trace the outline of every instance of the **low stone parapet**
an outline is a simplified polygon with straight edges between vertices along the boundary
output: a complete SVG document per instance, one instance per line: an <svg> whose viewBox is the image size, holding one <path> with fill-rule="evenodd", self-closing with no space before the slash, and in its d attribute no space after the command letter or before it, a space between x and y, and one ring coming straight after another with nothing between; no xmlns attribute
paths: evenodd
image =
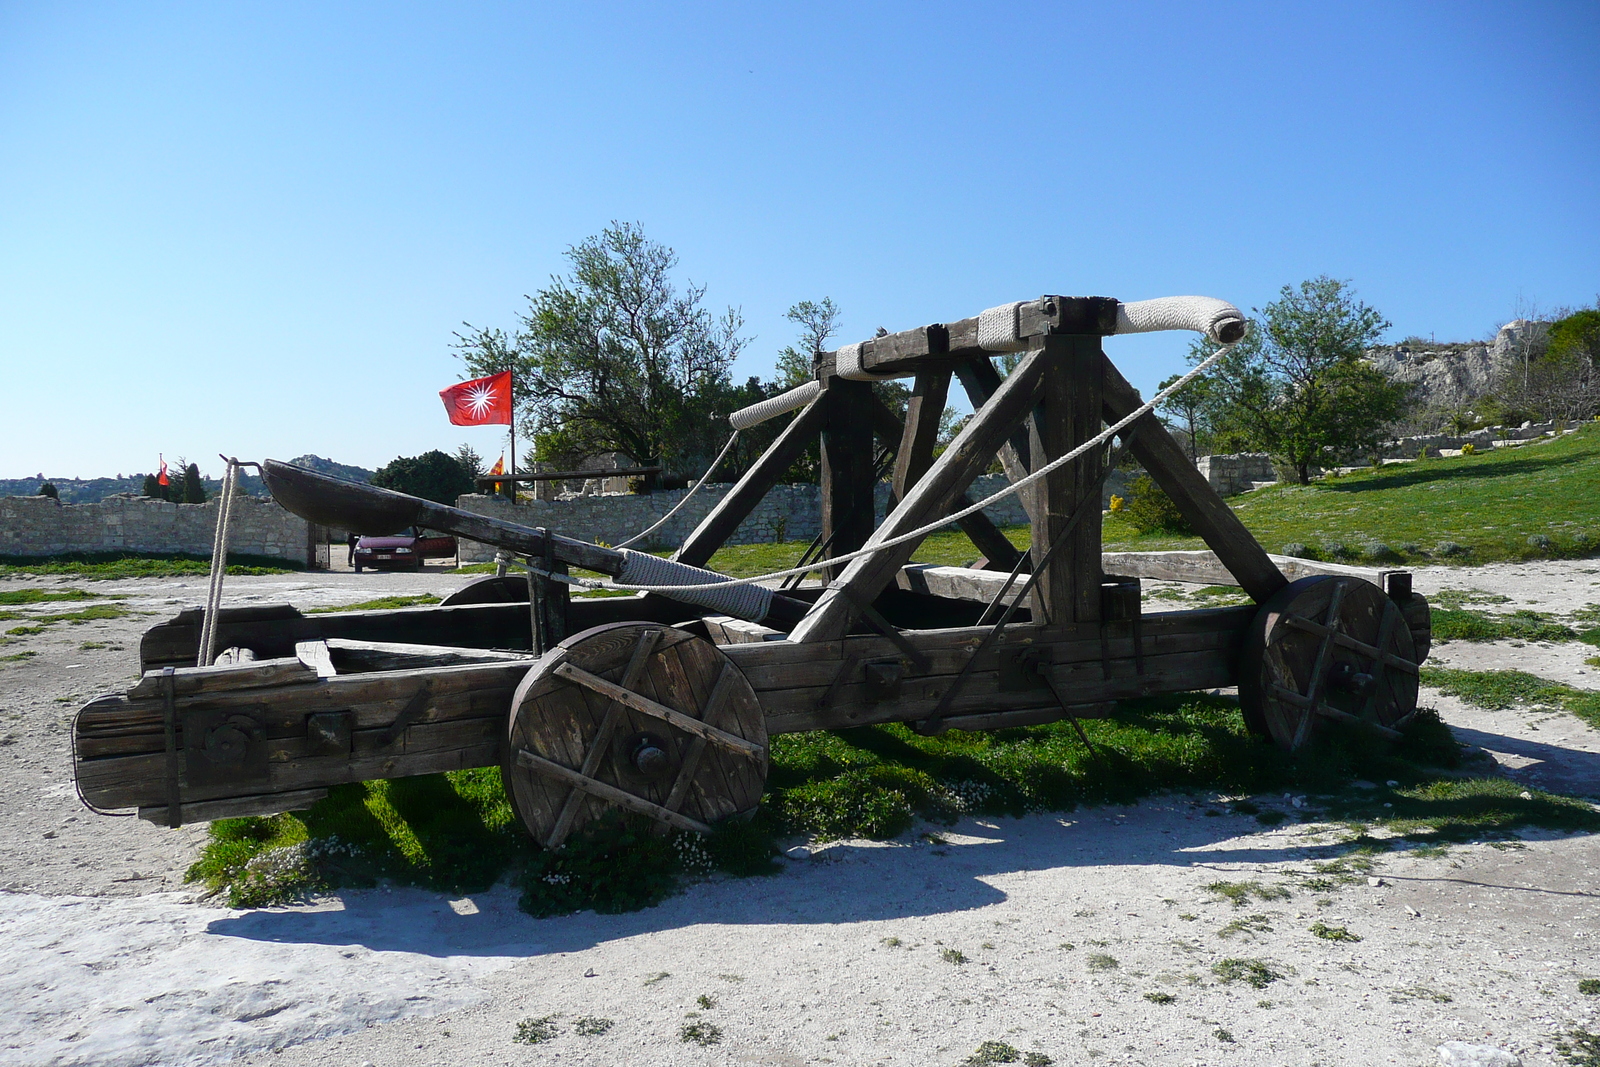
<svg viewBox="0 0 1600 1067"><path fill-rule="evenodd" d="M62 504L50 497L0 497L0 556L39 557L80 553L134 552L188 554L209 557L213 548L218 502L215 498L203 504L180 504L132 494L119 494L91 504ZM311 524L287 511L270 498L237 497L231 517L229 553L276 558L310 567L316 560Z"/></svg>

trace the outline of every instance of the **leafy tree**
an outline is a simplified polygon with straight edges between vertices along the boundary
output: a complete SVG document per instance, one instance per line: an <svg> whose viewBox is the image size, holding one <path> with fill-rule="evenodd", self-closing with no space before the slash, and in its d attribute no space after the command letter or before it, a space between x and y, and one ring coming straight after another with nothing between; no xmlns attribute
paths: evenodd
<svg viewBox="0 0 1600 1067"><path fill-rule="evenodd" d="M59 493L56 486L52 482L46 481L39 488L37 495L59 500Z"/></svg>
<svg viewBox="0 0 1600 1067"><path fill-rule="evenodd" d="M618 451L646 464L688 467L692 460L713 455L718 442L708 440L704 428L732 410L729 368L746 341L739 336L743 317L731 306L719 318L700 305L706 289L689 283L681 293L672 279L678 262L675 251L646 237L637 225L613 222L604 232L567 249L571 273L532 295L516 335L468 326L454 347L473 375L513 369L521 429L533 440L535 458L570 463L599 452Z"/></svg>
<svg viewBox="0 0 1600 1067"><path fill-rule="evenodd" d="M460 495L475 492L475 485L457 458L438 450L432 450L416 457L397 457L374 474L370 484L453 506Z"/></svg>
<svg viewBox="0 0 1600 1067"><path fill-rule="evenodd" d="M468 477L474 480L486 472L482 457L468 443L462 443L455 452L454 457Z"/></svg>
<svg viewBox="0 0 1600 1067"><path fill-rule="evenodd" d="M1212 424L1217 405L1217 387L1213 378L1203 375L1174 393L1161 406L1162 412L1182 420L1182 428L1187 438L1187 449L1192 462L1197 461L1201 448L1208 448L1213 428ZM1167 388L1183 376L1174 374L1159 383L1158 392ZM1196 363L1205 358L1206 352L1195 353L1192 347L1190 361Z"/></svg>
<svg viewBox="0 0 1600 1067"><path fill-rule="evenodd" d="M800 301L790 307L784 316L802 328L798 343L784 347L777 355L774 385L779 392L801 385L814 377L817 359L827 350L826 343L837 330L840 311L831 298L826 296L820 301Z"/></svg>
<svg viewBox="0 0 1600 1067"><path fill-rule="evenodd" d="M163 489L160 485L156 474L145 474L141 491L145 497L160 499L164 499Z"/></svg>
<svg viewBox="0 0 1600 1067"><path fill-rule="evenodd" d="M1310 469L1323 463L1325 451L1348 455L1374 450L1390 424L1405 412L1413 386L1391 380L1362 357L1390 325L1379 312L1358 300L1348 283L1321 276L1281 290L1279 299L1256 311L1250 335L1211 371L1209 418L1220 447L1241 447L1268 452L1279 465L1292 471L1301 484L1309 483Z"/></svg>
<svg viewBox="0 0 1600 1067"><path fill-rule="evenodd" d="M202 504L206 502L207 496L202 477L196 464L190 463L183 467L181 502L192 504Z"/></svg>

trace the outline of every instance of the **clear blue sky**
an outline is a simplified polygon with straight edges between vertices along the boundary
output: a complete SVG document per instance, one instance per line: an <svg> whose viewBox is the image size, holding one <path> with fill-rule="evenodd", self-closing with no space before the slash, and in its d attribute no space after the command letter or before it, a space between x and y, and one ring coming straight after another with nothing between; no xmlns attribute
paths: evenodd
<svg viewBox="0 0 1600 1067"><path fill-rule="evenodd" d="M1600 3L943 4L0 4L0 476L92 476L153 470L158 451L193 458L215 475L221 450L251 459L314 453L365 466L465 441L495 456L499 431L449 426L436 392L461 376L447 346L460 322L511 327L528 294L562 269L564 248L620 218L678 250L684 277L707 286L711 305L739 305L755 338L735 373L764 375L794 332L781 314L793 301L830 295L843 307L847 341L1051 292L1136 298L1196 292L1259 307L1283 285L1322 273L1346 279L1404 335L1482 338L1518 306L1589 303L1600 285ZM1184 336L1108 340L1111 356L1145 390L1183 364Z"/></svg>

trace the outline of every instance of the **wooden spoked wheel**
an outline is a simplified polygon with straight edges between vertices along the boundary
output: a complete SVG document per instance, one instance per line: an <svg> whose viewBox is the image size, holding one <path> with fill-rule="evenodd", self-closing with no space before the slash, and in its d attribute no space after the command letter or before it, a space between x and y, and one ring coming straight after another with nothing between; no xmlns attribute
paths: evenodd
<svg viewBox="0 0 1600 1067"><path fill-rule="evenodd" d="M1413 639L1401 609L1375 585L1353 577L1313 576L1294 581L1262 605L1247 634L1241 658L1239 693L1247 725L1253 732L1270 736L1283 750L1294 751L1309 742L1323 721L1338 721L1365 728L1394 740L1416 709L1419 679Z"/></svg>
<svg viewBox="0 0 1600 1067"><path fill-rule="evenodd" d="M711 643L688 632L661 624L630 622L593 628L566 639L538 662L521 683L512 701L503 769L508 797L531 836L549 848L559 847L571 833L612 807L643 814L670 826L707 833L717 821L754 809L764 789L768 763L765 716L746 677Z"/></svg>

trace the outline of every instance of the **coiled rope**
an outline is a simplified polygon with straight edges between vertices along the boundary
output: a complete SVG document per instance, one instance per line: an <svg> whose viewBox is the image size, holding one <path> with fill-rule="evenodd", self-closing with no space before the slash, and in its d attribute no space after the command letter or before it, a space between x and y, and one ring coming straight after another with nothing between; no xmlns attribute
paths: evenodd
<svg viewBox="0 0 1600 1067"><path fill-rule="evenodd" d="M1236 342L1221 347L1172 384L1124 418L1074 449L994 494L956 512L911 531L842 555L796 567L746 578L731 578L720 582L695 585L652 585L618 582L609 582L554 573L529 567L550 578L586 588L676 594L716 589L725 590L734 585L750 585L825 568L835 567L898 545L923 538L949 524L989 507L1041 479L1060 467L1103 443L1146 414L1218 362L1236 347Z"/></svg>

